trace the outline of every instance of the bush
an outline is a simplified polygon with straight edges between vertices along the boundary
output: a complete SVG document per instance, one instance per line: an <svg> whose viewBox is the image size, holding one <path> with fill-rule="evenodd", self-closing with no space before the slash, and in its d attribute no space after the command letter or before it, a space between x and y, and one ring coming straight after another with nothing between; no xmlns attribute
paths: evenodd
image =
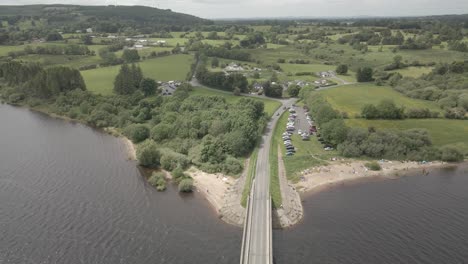
<svg viewBox="0 0 468 264"><path fill-rule="evenodd" d="M179 192L192 192L193 188L193 180L190 178L186 178L181 181L178 186L179 190Z"/></svg>
<svg viewBox="0 0 468 264"><path fill-rule="evenodd" d="M380 171L382 169L379 163L378 163L374 161L373 162L369 162L364 165L369 169L373 171Z"/></svg>
<svg viewBox="0 0 468 264"><path fill-rule="evenodd" d="M461 151L454 147L450 146L446 146L441 149L442 155L441 157L442 161L451 162L459 162L464 160L464 155Z"/></svg>
<svg viewBox="0 0 468 264"><path fill-rule="evenodd" d="M159 191L164 191L166 188L166 181L165 176L163 173L159 172L160 173L154 172L153 172L151 176L148 180L148 184L149 183L153 186Z"/></svg>
<svg viewBox="0 0 468 264"><path fill-rule="evenodd" d="M179 167L179 168L184 169L186 169L190 164L190 162L187 156L182 154L167 150L162 155L160 160L161 166L164 170L172 171Z"/></svg>
<svg viewBox="0 0 468 264"><path fill-rule="evenodd" d="M237 159L233 157L229 156L228 156L225 161L223 165L223 170L226 174L230 175L234 175L239 174L243 171L243 166L241 162Z"/></svg>
<svg viewBox="0 0 468 264"><path fill-rule="evenodd" d="M8 98L8 102L12 104L14 104L18 103L24 99L24 94L20 93L15 93L11 94Z"/></svg>
<svg viewBox="0 0 468 264"><path fill-rule="evenodd" d="M340 64L342 65L337 66L336 71L337 74L341 74L342 75L347 73L348 71L348 66L344 64Z"/></svg>
<svg viewBox="0 0 468 264"><path fill-rule="evenodd" d="M171 174L173 178L174 181L176 182L180 182L182 179L187 178L187 175L184 173L182 168L178 167L177 168L173 170Z"/></svg>
<svg viewBox="0 0 468 264"><path fill-rule="evenodd" d="M148 141L138 147L137 152L137 161L138 159L140 165L142 166L149 167L158 167L160 164L160 153L155 142L153 141Z"/></svg>
<svg viewBox="0 0 468 264"><path fill-rule="evenodd" d="M139 124L133 124L128 126L123 130L123 134L129 138L135 143L137 143L141 142L145 140L149 137L149 129L147 126Z"/></svg>

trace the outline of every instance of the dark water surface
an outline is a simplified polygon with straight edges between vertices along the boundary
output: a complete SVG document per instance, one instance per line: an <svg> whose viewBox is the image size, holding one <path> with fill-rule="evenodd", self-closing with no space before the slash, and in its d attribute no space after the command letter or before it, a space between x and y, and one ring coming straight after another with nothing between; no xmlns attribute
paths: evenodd
<svg viewBox="0 0 468 264"><path fill-rule="evenodd" d="M0 264L13 263L85 263L139 264L154 263L239 263L242 230L221 223L203 198L197 195L181 196L173 187L161 194L148 185L132 160L128 162L125 145L119 140L85 126L50 118L39 113L0 104ZM343 185L305 198L305 218L301 224L291 229L274 232L274 256L278 264L301 263L339 263L380 264L409 263L440 264L468 263L468 167L464 165L455 170L440 170L427 176L406 177L396 180L377 180Z"/></svg>
<svg viewBox="0 0 468 264"><path fill-rule="evenodd" d="M396 180L376 180L358 183L350 183L319 193L308 196L304 202L305 217L302 223L294 229L274 232L274 250L277 263L332 263L407 264L444 264L457 264L468 263L468 166L463 165L455 170L442 169L428 175L404 177Z"/></svg>
<svg viewBox="0 0 468 264"><path fill-rule="evenodd" d="M113 263L139 264L152 263L239 263L242 230L225 224L217 218L205 200L196 195L180 196L173 187L161 194L147 184L133 161L128 161L125 146L120 140L84 126L50 118L42 114L5 105L0 105L0 263L59 263L64 264Z"/></svg>

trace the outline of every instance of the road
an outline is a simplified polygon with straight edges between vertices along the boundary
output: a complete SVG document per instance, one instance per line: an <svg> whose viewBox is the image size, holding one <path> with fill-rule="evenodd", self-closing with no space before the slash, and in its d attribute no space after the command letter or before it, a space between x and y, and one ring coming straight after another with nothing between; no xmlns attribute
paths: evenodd
<svg viewBox="0 0 468 264"><path fill-rule="evenodd" d="M262 137L257 160L255 181L254 188L251 199L252 214L250 218L245 220L251 222L247 224L249 230L246 238L249 242L249 248L246 250L248 263L256 264L261 263L265 264L270 263L271 249L271 231L271 204L269 187L270 179L270 174L269 153L274 130L279 118L284 111L283 107L289 107L298 100L296 99L290 99L286 100L278 100L283 104L275 113L267 125L264 135Z"/></svg>

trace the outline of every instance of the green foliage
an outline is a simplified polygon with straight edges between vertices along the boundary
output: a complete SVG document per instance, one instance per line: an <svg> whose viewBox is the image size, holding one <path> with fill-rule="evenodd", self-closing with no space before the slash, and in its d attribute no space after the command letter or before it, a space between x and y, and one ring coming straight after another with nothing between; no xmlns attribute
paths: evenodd
<svg viewBox="0 0 468 264"><path fill-rule="evenodd" d="M373 162L369 162L365 164L365 168L366 167L371 170L374 171L380 171L382 169L379 163L374 161Z"/></svg>
<svg viewBox="0 0 468 264"><path fill-rule="evenodd" d="M46 38L47 41L58 41L63 40L63 38L61 34L57 32L52 32L48 34Z"/></svg>
<svg viewBox="0 0 468 264"><path fill-rule="evenodd" d="M164 173L160 172L153 172L151 176L148 180L149 183L153 186L159 191L164 191L166 188L166 181Z"/></svg>
<svg viewBox="0 0 468 264"><path fill-rule="evenodd" d="M289 96L293 97L297 97L298 96L301 89L301 87L297 85L292 85L288 87L287 92L289 95Z"/></svg>
<svg viewBox="0 0 468 264"><path fill-rule="evenodd" d="M384 99L376 106L370 104L364 105L363 110L362 108L361 116L367 119L402 119L405 117L404 112L404 108L397 107L393 100L388 99Z"/></svg>
<svg viewBox="0 0 468 264"><path fill-rule="evenodd" d="M133 49L132 50L128 49L125 49L123 52L122 58L125 62L126 63L131 63L138 62L140 59L140 55L139 55L137 50Z"/></svg>
<svg viewBox="0 0 468 264"><path fill-rule="evenodd" d="M263 84L263 86L264 94L269 97L280 98L282 97L283 92L283 88L281 85L277 84L272 84L271 82L267 82Z"/></svg>
<svg viewBox="0 0 468 264"><path fill-rule="evenodd" d="M356 73L356 78L358 82L368 82L373 81L373 69L369 67L365 67L363 68L359 68Z"/></svg>
<svg viewBox="0 0 468 264"><path fill-rule="evenodd" d="M150 78L143 78L139 86L141 90L144 94L146 96L150 96L156 94L157 89L157 85L156 81Z"/></svg>
<svg viewBox="0 0 468 264"><path fill-rule="evenodd" d="M348 127L347 127L342 119L334 119L330 121L325 123L321 126L321 130L322 138L328 143L334 146L336 146L341 143L345 141L347 136L348 131Z"/></svg>
<svg viewBox="0 0 468 264"><path fill-rule="evenodd" d="M338 65L335 71L337 72L335 73L342 75L347 74L348 70L348 66L345 64L342 64Z"/></svg>
<svg viewBox="0 0 468 264"><path fill-rule="evenodd" d="M187 156L179 153L174 152L170 150L163 150L162 154L160 159L161 167L166 170L171 171L175 170L177 168L185 169L189 167L190 163L190 161Z"/></svg>
<svg viewBox="0 0 468 264"><path fill-rule="evenodd" d="M443 161L452 162L459 162L464 160L464 154L458 149L454 147L450 146L446 146L441 149L442 154L441 158Z"/></svg>
<svg viewBox="0 0 468 264"><path fill-rule="evenodd" d="M124 95L128 95L134 93L138 89L141 82L142 82L143 76L142 72L140 67L132 64L130 68L127 64L122 65L118 74L115 78L114 85L114 92L118 94Z"/></svg>
<svg viewBox="0 0 468 264"><path fill-rule="evenodd" d="M153 141L149 140L142 143L137 149L137 161L138 159L140 165L147 167L154 168L159 166L160 164L160 159L161 155L156 143Z"/></svg>
<svg viewBox="0 0 468 264"><path fill-rule="evenodd" d="M196 75L197 79L203 84L211 87L219 89L233 92L237 87L242 92L247 92L248 84L246 77L241 74L236 73L234 74L226 75L222 72L211 72L207 70L205 66L198 67Z"/></svg>
<svg viewBox="0 0 468 264"><path fill-rule="evenodd" d="M128 126L123 130L124 135L131 139L134 143L138 143L145 140L149 137L149 129L146 125L136 124L132 124Z"/></svg>
<svg viewBox="0 0 468 264"><path fill-rule="evenodd" d="M179 192L192 192L193 188L193 180L189 178L181 180L178 186Z"/></svg>

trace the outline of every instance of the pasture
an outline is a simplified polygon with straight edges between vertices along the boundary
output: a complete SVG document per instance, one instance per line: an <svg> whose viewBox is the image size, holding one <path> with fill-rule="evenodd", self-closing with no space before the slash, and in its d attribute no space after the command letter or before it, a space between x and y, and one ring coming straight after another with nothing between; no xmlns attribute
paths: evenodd
<svg viewBox="0 0 468 264"><path fill-rule="evenodd" d="M320 91L320 92L327 100L331 104L333 108L339 111L346 112L352 117L360 114L363 106L367 104L377 104L384 99L392 99L399 107L403 106L408 109L411 108L427 108L433 111L442 111L435 102L410 98L394 90L390 87L382 86L378 86L374 84L353 84L351 85L347 85Z"/></svg>
<svg viewBox="0 0 468 264"><path fill-rule="evenodd" d="M180 54L141 61L139 64L145 77L152 78L158 81L180 80L181 81L185 80L190 70L190 66L193 61L193 57L189 55ZM88 89L89 90L98 94L109 95L113 93L113 82L121 66L114 66L110 67L105 67L81 72Z"/></svg>

